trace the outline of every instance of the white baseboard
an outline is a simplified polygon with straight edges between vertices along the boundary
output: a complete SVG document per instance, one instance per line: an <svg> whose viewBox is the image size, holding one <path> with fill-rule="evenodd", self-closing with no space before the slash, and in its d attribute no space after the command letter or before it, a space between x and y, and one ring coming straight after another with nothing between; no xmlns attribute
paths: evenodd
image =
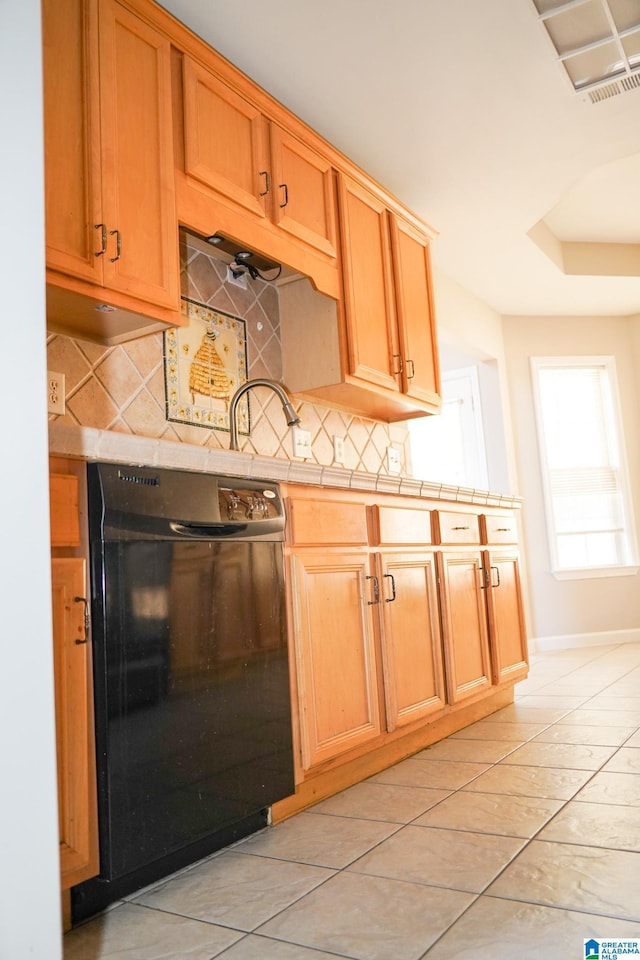
<svg viewBox="0 0 640 960"><path fill-rule="evenodd" d="M577 634L540 637L529 637L530 648L533 653L586 647L607 646L625 643L635 643L640 642L640 627L622 630Z"/></svg>

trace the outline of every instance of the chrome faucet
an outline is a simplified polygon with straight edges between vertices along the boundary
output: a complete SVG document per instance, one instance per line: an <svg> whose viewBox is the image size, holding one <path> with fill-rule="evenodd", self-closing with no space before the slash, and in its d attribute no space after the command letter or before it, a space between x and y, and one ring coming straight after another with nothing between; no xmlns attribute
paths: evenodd
<svg viewBox="0 0 640 960"><path fill-rule="evenodd" d="M239 387L231 398L229 408L230 438L230 450L239 450L238 441L237 412L237 406L241 397L252 388L258 386L267 387L274 391L281 400L287 425L291 427L301 422L293 407L290 398L285 390L278 382L261 378L257 378L246 382Z"/></svg>

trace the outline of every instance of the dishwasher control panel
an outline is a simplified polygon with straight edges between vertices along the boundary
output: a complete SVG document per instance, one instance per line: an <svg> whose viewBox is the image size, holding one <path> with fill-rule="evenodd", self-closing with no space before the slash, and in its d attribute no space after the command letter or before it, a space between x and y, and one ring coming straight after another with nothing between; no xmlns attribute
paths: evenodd
<svg viewBox="0 0 640 960"><path fill-rule="evenodd" d="M218 496L221 521L252 521L276 519L282 515L280 500L278 494L272 487L266 486L262 489L256 485L249 489L245 487L226 487L219 483Z"/></svg>

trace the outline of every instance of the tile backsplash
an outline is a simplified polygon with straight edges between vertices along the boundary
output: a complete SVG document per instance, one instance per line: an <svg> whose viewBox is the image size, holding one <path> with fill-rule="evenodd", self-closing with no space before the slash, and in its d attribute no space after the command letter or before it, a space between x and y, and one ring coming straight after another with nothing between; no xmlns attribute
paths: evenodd
<svg viewBox="0 0 640 960"><path fill-rule="evenodd" d="M222 449L229 447L229 431L167 421L162 333L157 333L109 347L56 334L47 336L48 368L65 375L66 409L64 416L50 416L50 420L87 427ZM282 362L277 286L258 279L248 281L247 290L226 282L226 263L185 243L181 273L182 295L200 303L242 318L246 322L249 378L264 377L281 382ZM380 423L294 398L294 405L301 419L301 426L311 434L311 455L308 462L326 466L333 464L333 436L344 437L344 467L379 474L387 474L387 447L392 444L400 453L402 477L411 474L407 423ZM251 391L251 435L239 437L241 450L252 454L285 459L292 459L292 435L283 418L281 403L272 392L258 388Z"/></svg>

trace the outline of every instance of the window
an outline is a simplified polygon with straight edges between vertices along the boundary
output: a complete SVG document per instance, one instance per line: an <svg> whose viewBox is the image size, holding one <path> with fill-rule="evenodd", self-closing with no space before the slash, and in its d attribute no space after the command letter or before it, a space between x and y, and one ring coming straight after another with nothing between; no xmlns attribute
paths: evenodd
<svg viewBox="0 0 640 960"><path fill-rule="evenodd" d="M479 390L478 373L475 366L442 373L442 410L439 416L409 420L413 473L416 477L455 485L484 490L488 488L486 459Z"/></svg>
<svg viewBox="0 0 640 960"><path fill-rule="evenodd" d="M541 461L552 569L557 576L596 576L635 572L636 549L617 393L615 366L613 357L553 357L531 359Z"/></svg>

